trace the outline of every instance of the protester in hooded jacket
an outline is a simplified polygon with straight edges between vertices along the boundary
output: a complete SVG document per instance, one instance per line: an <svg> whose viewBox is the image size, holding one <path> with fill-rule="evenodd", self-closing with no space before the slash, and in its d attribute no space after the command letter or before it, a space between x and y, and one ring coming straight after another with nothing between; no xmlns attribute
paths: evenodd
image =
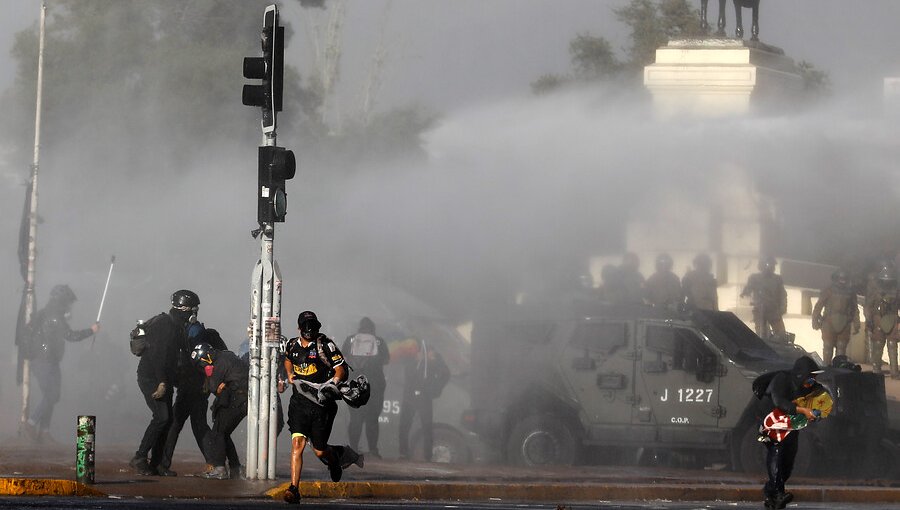
<svg viewBox="0 0 900 510"><path fill-rule="evenodd" d="M346 339L341 349L349 364L358 375L365 375L370 385L370 404L357 408L350 408L350 421L348 427L348 435L351 448L357 450L364 425L369 450L368 455L380 459L378 448L379 432L379 417L382 411L382 404L386 387L384 367L390 362L390 352L385 341L377 336L374 322L369 317L363 317L359 323L358 332Z"/></svg>

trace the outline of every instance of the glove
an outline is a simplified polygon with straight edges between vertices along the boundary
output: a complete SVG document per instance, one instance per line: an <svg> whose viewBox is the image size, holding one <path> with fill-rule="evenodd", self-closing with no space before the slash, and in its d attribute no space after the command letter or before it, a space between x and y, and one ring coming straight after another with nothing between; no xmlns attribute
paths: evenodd
<svg viewBox="0 0 900 510"><path fill-rule="evenodd" d="M319 390L318 399L320 403L339 400L341 399L341 393L336 384L331 381L323 385Z"/></svg>
<svg viewBox="0 0 900 510"><path fill-rule="evenodd" d="M818 316L814 316L812 319L812 327L814 330L818 330L821 328L822 324L822 318Z"/></svg>
<svg viewBox="0 0 900 510"><path fill-rule="evenodd" d="M151 394L151 397L156 400L158 400L164 397L166 393L166 382L160 382L155 392Z"/></svg>

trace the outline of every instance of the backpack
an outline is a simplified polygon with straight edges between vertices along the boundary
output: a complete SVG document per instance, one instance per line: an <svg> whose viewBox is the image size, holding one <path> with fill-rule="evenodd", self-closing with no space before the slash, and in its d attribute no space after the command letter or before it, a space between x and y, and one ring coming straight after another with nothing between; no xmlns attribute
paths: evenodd
<svg viewBox="0 0 900 510"><path fill-rule="evenodd" d="M783 371L774 371L765 373L757 377L752 384L752 391L756 398L762 400L764 397L769 386L776 375L785 372Z"/></svg>
<svg viewBox="0 0 900 510"><path fill-rule="evenodd" d="M138 357L141 357L149 344L148 332L151 326L159 321L161 316L169 317L164 312L152 318L148 321L139 320L136 326L130 333L130 349L133 354Z"/></svg>

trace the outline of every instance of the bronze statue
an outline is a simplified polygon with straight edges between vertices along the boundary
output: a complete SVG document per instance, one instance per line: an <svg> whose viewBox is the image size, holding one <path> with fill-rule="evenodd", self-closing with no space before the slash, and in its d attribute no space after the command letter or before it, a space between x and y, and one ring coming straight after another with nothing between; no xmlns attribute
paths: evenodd
<svg viewBox="0 0 900 510"><path fill-rule="evenodd" d="M732 0L735 8L736 22L735 37L739 39L743 39L742 9L747 8L752 9L752 17L751 40L758 41L759 30L758 21L759 8L760 0ZM725 8L726 0L719 0L719 9L716 36L721 37L726 37L725 28L726 24L725 13ZM708 4L709 0L701 0L701 7L700 11L701 21L701 27L705 30L709 30L709 25L707 20Z"/></svg>

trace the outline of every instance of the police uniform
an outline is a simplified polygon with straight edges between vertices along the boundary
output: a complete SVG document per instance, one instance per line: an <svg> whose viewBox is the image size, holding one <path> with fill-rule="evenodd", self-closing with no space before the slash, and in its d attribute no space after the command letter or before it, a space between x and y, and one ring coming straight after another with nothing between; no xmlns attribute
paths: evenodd
<svg viewBox="0 0 900 510"><path fill-rule="evenodd" d="M751 275L741 294L741 297L752 296L753 316L757 335L764 338L768 335L770 327L773 333L785 333L783 318L787 307L787 294L781 277L773 273L760 272Z"/></svg>
<svg viewBox="0 0 900 510"><path fill-rule="evenodd" d="M708 272L702 272L698 270L691 270L685 274L682 280L682 288L685 295L685 303L688 308L718 311L717 285L717 281L714 275Z"/></svg>
<svg viewBox="0 0 900 510"><path fill-rule="evenodd" d="M645 289L646 301L651 305L657 307L673 309L677 309L683 300L683 296L681 283L676 275L670 271L657 271L646 280Z"/></svg>
<svg viewBox="0 0 900 510"><path fill-rule="evenodd" d="M323 383L333 376L333 368L344 364L344 357L333 341L323 334L319 333L316 338L303 348L300 338L293 338L288 341L285 354L293 367L293 378L317 384ZM336 401L330 401L320 404L305 396L294 386L289 405L288 426L293 438L298 435L308 438L316 450L325 451L328 447L328 443L337 409Z"/></svg>
<svg viewBox="0 0 900 510"><path fill-rule="evenodd" d="M892 378L900 377L897 359L898 355L897 346L900 335L898 331L898 308L900 308L900 294L895 286L883 287L877 286L867 297L865 311L867 327L871 329L872 345L872 360L874 371L880 373L882 366L882 358L885 345L887 343Z"/></svg>
<svg viewBox="0 0 900 510"><path fill-rule="evenodd" d="M836 349L836 355L845 355L850 338L852 324L854 332L859 330L860 322L855 292L848 288L842 288L836 285L831 285L822 291L814 307L812 315L814 328L821 328L823 344L823 359L826 366L830 366Z"/></svg>

